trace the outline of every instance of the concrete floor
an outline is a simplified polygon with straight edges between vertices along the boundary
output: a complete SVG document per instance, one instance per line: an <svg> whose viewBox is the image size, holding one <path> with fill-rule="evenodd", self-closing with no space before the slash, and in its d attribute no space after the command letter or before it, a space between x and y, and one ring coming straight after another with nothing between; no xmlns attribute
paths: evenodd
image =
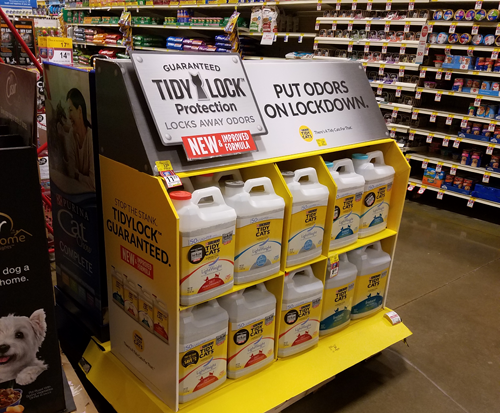
<svg viewBox="0 0 500 413"><path fill-rule="evenodd" d="M388 306L396 311L414 334L407 339L409 347L400 342L376 356L338 375L335 380L285 410L286 413L487 413L500 413L500 226L413 202L407 201L400 231L389 292Z"/></svg>

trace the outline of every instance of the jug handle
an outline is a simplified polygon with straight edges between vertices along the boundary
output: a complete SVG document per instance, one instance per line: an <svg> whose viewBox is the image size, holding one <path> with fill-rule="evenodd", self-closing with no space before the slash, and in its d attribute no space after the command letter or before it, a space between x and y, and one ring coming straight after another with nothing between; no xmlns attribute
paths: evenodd
<svg viewBox="0 0 500 413"><path fill-rule="evenodd" d="M375 164L380 166L385 165L384 161L382 160L384 159L383 152L381 151L373 151L367 153L368 158L367 161L370 162L371 162L371 160L375 159Z"/></svg>
<svg viewBox="0 0 500 413"><path fill-rule="evenodd" d="M339 262L348 262L348 258L346 253L341 253L343 254L339 254Z"/></svg>
<svg viewBox="0 0 500 413"><path fill-rule="evenodd" d="M291 281L295 275L300 272L302 272L310 278L315 278L314 274L312 270L311 266L307 266L297 270L293 271L287 275L289 276Z"/></svg>
<svg viewBox="0 0 500 413"><path fill-rule="evenodd" d="M207 197L212 196L214 203L220 205L224 205L225 203L219 188L213 186L211 187L205 188L194 191L192 195L192 202L197 205L200 201L202 199Z"/></svg>
<svg viewBox="0 0 500 413"><path fill-rule="evenodd" d="M294 182L298 182L301 178L307 176L312 182L316 183L320 182L319 181L316 170L311 167L306 168L300 169L295 171L295 174L293 180Z"/></svg>
<svg viewBox="0 0 500 413"><path fill-rule="evenodd" d="M380 241L378 241L374 243L367 246L366 248L370 248L375 250L378 251L383 251L381 245ZM365 250L366 252L366 249Z"/></svg>
<svg viewBox="0 0 500 413"><path fill-rule="evenodd" d="M275 193L271 180L267 177L264 177L260 178L249 179L245 182L244 187L244 191L249 193L254 187L263 186L266 193L270 194L274 194Z"/></svg>
<svg viewBox="0 0 500 413"><path fill-rule="evenodd" d="M353 164L351 159L346 158L344 159L337 160L333 162L333 171L336 172L342 167L345 167L346 172L352 173L355 172Z"/></svg>

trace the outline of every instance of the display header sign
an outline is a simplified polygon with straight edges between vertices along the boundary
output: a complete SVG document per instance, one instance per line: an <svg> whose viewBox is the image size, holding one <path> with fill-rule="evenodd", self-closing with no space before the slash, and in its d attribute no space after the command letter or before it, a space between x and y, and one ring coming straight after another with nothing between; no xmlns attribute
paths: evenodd
<svg viewBox="0 0 500 413"><path fill-rule="evenodd" d="M204 55L193 53L171 54L144 52L132 52L132 60L163 145L184 144L188 158L220 156L238 153L226 148L223 136L247 134L250 147L256 150L251 135L265 134L267 130L260 113L239 55L235 54L222 54ZM221 149L216 153L211 153L205 147L198 152L186 143L192 142L189 137L197 137L196 141L204 146L216 141L216 147ZM211 135L215 141L204 139Z"/></svg>

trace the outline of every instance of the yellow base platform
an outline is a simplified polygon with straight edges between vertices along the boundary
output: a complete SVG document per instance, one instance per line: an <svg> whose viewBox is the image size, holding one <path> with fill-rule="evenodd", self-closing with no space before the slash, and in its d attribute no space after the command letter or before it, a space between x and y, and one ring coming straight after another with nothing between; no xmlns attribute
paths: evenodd
<svg viewBox="0 0 500 413"><path fill-rule="evenodd" d="M180 406L180 411L192 413L215 412L219 413L250 412L266 412L331 377L377 353L412 334L408 328L402 323L393 326L383 315L390 310L385 308L369 318L353 321L349 327L333 335L322 338L314 348L298 355L275 361L267 368L251 376L237 380L226 380L225 384L213 392L192 402ZM102 344L102 350L97 343L91 341L84 354L84 358L87 363L87 378L112 405L118 413L134 413L139 412L158 413L173 412L163 403L131 372L110 352L110 342Z"/></svg>

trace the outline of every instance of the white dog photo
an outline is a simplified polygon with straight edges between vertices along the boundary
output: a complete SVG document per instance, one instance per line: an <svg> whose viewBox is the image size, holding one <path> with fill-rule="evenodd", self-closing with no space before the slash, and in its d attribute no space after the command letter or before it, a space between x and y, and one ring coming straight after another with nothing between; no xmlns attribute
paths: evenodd
<svg viewBox="0 0 500 413"><path fill-rule="evenodd" d="M38 309L29 317L10 315L0 318L0 383L2 383L14 380L20 385L27 385L34 382L40 374L48 368L44 361L37 359L37 353L45 338L47 328L45 313L43 309Z"/></svg>

